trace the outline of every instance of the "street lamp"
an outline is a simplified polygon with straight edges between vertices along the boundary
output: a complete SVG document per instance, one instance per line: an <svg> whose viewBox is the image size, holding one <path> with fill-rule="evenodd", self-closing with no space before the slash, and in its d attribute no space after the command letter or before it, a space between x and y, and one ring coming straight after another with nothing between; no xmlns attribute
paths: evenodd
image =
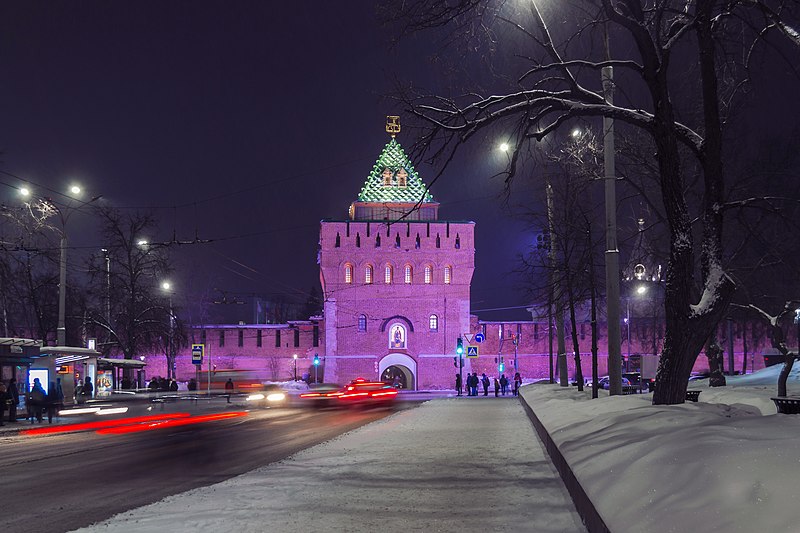
<svg viewBox="0 0 800 533"><path fill-rule="evenodd" d="M168 294L169 302L169 326L167 351L168 363L168 374L172 373L166 377L172 379L176 379L176 368L173 337L174 335L174 319L172 298L171 283L165 280L161 285L162 290Z"/></svg>
<svg viewBox="0 0 800 533"><path fill-rule="evenodd" d="M61 223L60 236L60 263L59 286L59 306L56 342L57 346L66 346L65 314L66 302L67 236L66 226L71 214L82 207L88 205L101 198L100 196L96 196L85 202L75 198L67 196L70 200L74 200L82 204L74 208L71 203L65 206L64 211L49 198L42 198L41 206L58 215ZM19 194L25 198L31 197L31 191L26 187L20 187ZM77 185L72 185L69 190L73 196L78 196L81 192L81 188Z"/></svg>
<svg viewBox="0 0 800 533"><path fill-rule="evenodd" d="M298 355L296 354L293 355L294 365L294 380L296 383L297 379L297 361Z"/></svg>

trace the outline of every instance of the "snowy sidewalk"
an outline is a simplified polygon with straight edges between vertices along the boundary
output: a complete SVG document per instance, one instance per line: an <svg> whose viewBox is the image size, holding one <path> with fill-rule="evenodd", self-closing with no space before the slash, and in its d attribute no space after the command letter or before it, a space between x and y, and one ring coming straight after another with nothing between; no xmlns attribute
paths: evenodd
<svg viewBox="0 0 800 533"><path fill-rule="evenodd" d="M80 531L127 532L178 532L217 531L259 532L332 531L369 532L385 530L458 532L479 531L517 531L558 532L585 531L564 486L545 453L521 405L512 399L436 399L415 409L406 410L299 453L287 459L218 484L170 497L157 503L127 512Z"/></svg>

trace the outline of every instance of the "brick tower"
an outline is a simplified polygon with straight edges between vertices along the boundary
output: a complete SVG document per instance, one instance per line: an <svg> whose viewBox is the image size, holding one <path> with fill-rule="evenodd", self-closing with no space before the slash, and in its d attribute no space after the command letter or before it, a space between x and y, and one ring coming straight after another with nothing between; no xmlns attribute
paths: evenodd
<svg viewBox="0 0 800 533"><path fill-rule="evenodd" d="M358 377L393 381L408 389L440 389L453 387L455 372L453 358L457 338L470 330L470 286L474 268L474 223L469 221L442 221L438 219L438 207L395 137L400 129L397 117L388 117L386 130L391 136L366 180L356 201L351 204L347 221L321 221L319 261L321 282L323 288L326 346L323 360L325 381L342 383Z"/></svg>

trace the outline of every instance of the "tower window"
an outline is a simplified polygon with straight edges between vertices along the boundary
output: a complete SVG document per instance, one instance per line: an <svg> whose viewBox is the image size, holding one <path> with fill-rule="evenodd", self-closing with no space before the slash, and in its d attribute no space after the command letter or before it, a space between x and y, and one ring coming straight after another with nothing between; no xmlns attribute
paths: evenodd
<svg viewBox="0 0 800 533"><path fill-rule="evenodd" d="M385 268L385 284L392 284L393 270L391 265L387 264Z"/></svg>
<svg viewBox="0 0 800 533"><path fill-rule="evenodd" d="M244 342L244 331L242 330L238 330L238 345L239 347L243 347Z"/></svg>
<svg viewBox="0 0 800 533"><path fill-rule="evenodd" d="M357 233L356 238L356 239L355 243L357 248L360 248L361 243L360 234L361 233Z"/></svg>
<svg viewBox="0 0 800 533"><path fill-rule="evenodd" d="M397 176L398 186L401 187L405 188L407 185L407 179L408 175L405 169L400 169L397 174Z"/></svg>
<svg viewBox="0 0 800 533"><path fill-rule="evenodd" d="M344 266L346 267L345 268L344 273L345 283L350 284L352 283L353 277L353 266L349 263Z"/></svg>
<svg viewBox="0 0 800 533"><path fill-rule="evenodd" d="M225 343L225 332L224 330L220 330L219 339L219 345L220 347L224 347Z"/></svg>
<svg viewBox="0 0 800 533"><path fill-rule="evenodd" d="M395 244L395 248L399 248L401 247L401 243L399 233L396 235Z"/></svg>
<svg viewBox="0 0 800 533"><path fill-rule="evenodd" d="M299 347L300 345L300 332L299 328L294 330L294 347Z"/></svg>
<svg viewBox="0 0 800 533"><path fill-rule="evenodd" d="M439 234L437 234L436 239L436 248L440 248L441 246L440 238Z"/></svg>
<svg viewBox="0 0 800 533"><path fill-rule="evenodd" d="M455 247L456 249L460 249L460 236L457 234L455 241Z"/></svg>
<svg viewBox="0 0 800 533"><path fill-rule="evenodd" d="M378 235L376 235L375 247L377 248L381 246L381 241L379 233Z"/></svg>
<svg viewBox="0 0 800 533"><path fill-rule="evenodd" d="M411 284L412 282L412 277L413 273L412 266L407 264L404 268L404 283L407 284Z"/></svg>
<svg viewBox="0 0 800 533"><path fill-rule="evenodd" d="M432 331L438 331L438 316L434 314L431 314L429 318L429 329Z"/></svg>
<svg viewBox="0 0 800 533"><path fill-rule="evenodd" d="M262 347L262 330L257 330L257 334L256 341L257 347Z"/></svg>
<svg viewBox="0 0 800 533"><path fill-rule="evenodd" d="M281 331L278 329L276 329L275 343L275 347L280 347L281 345Z"/></svg>
<svg viewBox="0 0 800 533"><path fill-rule="evenodd" d="M373 267L370 265L366 265L365 270L365 284L372 284L373 282Z"/></svg>
<svg viewBox="0 0 800 533"><path fill-rule="evenodd" d="M337 231L337 233L335 241L335 247L338 248L340 247L340 235Z"/></svg>
<svg viewBox="0 0 800 533"><path fill-rule="evenodd" d="M319 325L314 324L313 329L313 339L312 344L313 342L313 347L318 347L319 345Z"/></svg>
<svg viewBox="0 0 800 533"><path fill-rule="evenodd" d="M418 249L420 248L420 237L418 233L416 236L415 244L415 248Z"/></svg>
<svg viewBox="0 0 800 533"><path fill-rule="evenodd" d="M432 266L430 265L425 265L424 270L424 283L427 284L431 284L432 282Z"/></svg>
<svg viewBox="0 0 800 533"><path fill-rule="evenodd" d="M392 173L390 169L387 168L386 167L382 173L383 185L385 187L390 187L392 184Z"/></svg>
<svg viewBox="0 0 800 533"><path fill-rule="evenodd" d="M367 328L367 320L366 315L362 314L358 316L358 331L363 332L365 332Z"/></svg>
<svg viewBox="0 0 800 533"><path fill-rule="evenodd" d="M446 284L450 284L451 282L451 274L452 274L450 266L445 266L444 269L444 283Z"/></svg>

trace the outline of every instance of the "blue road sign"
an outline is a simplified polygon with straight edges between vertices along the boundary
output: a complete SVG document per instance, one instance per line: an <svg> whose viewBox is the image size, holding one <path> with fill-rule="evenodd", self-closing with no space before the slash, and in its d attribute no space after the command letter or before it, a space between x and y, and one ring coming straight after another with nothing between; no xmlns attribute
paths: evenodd
<svg viewBox="0 0 800 533"><path fill-rule="evenodd" d="M204 352L204 344L192 344L192 363L197 365L202 364L203 360Z"/></svg>
<svg viewBox="0 0 800 533"><path fill-rule="evenodd" d="M479 347L477 346L467 346L466 353L466 357L478 357L479 355Z"/></svg>
<svg viewBox="0 0 800 533"><path fill-rule="evenodd" d="M474 339L476 342L481 343L485 341L485 335L482 333L477 333L476 335L475 333Z"/></svg>

